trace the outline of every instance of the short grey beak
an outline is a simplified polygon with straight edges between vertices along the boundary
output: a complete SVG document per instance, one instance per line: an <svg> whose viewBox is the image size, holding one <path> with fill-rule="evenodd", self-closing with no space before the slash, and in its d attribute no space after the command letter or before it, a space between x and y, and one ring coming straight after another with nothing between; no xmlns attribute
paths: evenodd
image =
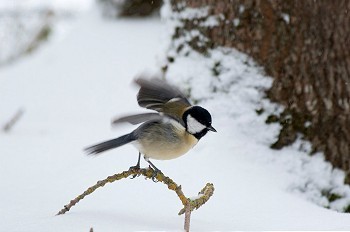
<svg viewBox="0 0 350 232"><path fill-rule="evenodd" d="M208 130L215 132L217 132L215 128L214 127L210 125L210 126L207 127Z"/></svg>

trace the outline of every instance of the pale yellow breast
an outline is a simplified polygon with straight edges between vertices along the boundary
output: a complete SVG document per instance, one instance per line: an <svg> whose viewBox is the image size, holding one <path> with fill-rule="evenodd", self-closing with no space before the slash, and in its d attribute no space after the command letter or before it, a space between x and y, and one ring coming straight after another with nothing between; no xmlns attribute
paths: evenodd
<svg viewBox="0 0 350 232"><path fill-rule="evenodd" d="M133 144L139 149L139 151L147 157L152 159L163 160L168 160L177 158L182 155L188 152L198 141L194 136L186 132L185 129L181 129L177 128L176 131L176 135L177 135L175 139L170 140L164 136L160 135L156 135L151 139L144 139Z"/></svg>

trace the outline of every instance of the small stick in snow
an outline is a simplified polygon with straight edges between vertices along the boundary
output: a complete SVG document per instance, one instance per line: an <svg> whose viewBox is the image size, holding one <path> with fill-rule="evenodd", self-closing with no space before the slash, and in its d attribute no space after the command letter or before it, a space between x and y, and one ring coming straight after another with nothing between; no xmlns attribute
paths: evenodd
<svg viewBox="0 0 350 232"><path fill-rule="evenodd" d="M19 109L13 117L4 125L3 130L3 131L7 133L8 132L9 132L18 121L21 117L23 115L24 111L23 109Z"/></svg>
<svg viewBox="0 0 350 232"><path fill-rule="evenodd" d="M187 198L182 191L181 186L176 184L172 179L166 176L160 172L155 172L152 168L148 168L138 169L132 168L127 171L109 176L106 179L98 181L96 184L90 187L85 191L74 199L69 202L70 203L66 205L55 215L60 215L65 213L86 196L92 193L97 189L104 186L105 184L110 183L122 179L128 178L129 176L134 177L145 176L147 179L156 180L163 183L167 185L168 189L175 191L177 195L182 203L184 207L178 214L180 215L186 212L185 219L185 229L189 227L191 211L200 207L206 203L210 198L213 194L214 190L213 184L207 183L205 187L200 191L198 196L194 198L196 199Z"/></svg>

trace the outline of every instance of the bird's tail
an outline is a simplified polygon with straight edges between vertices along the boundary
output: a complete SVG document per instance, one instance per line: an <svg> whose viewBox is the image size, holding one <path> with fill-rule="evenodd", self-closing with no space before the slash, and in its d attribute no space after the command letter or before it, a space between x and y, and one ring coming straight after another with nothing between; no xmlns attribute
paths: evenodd
<svg viewBox="0 0 350 232"><path fill-rule="evenodd" d="M132 133L121 136L115 139L110 140L91 146L84 149L85 153L86 151L88 155L96 155L105 151L115 148L119 147L135 140L136 140L135 135L134 137Z"/></svg>

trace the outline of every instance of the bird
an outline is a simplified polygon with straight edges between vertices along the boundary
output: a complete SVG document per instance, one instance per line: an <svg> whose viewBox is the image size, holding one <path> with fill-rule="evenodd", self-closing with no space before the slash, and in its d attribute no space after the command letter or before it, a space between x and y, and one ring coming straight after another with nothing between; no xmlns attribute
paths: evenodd
<svg viewBox="0 0 350 232"><path fill-rule="evenodd" d="M122 123L128 123L134 125L142 124L131 132L120 137L90 146L84 149L88 155L97 155L101 153L130 143L136 147L139 151L137 164L129 168L140 169L140 159L142 154L149 165L156 173L161 172L149 159L160 160L169 160L177 158L183 155L196 145L201 138L206 135L208 131L217 132L212 125L212 118L210 113L205 109L200 106L192 105L183 92L181 92L178 88L159 78L149 78L139 77L133 81L140 87L137 96L137 101L139 106L154 111L152 112L124 116L117 118L112 121L112 125L116 125Z"/></svg>

